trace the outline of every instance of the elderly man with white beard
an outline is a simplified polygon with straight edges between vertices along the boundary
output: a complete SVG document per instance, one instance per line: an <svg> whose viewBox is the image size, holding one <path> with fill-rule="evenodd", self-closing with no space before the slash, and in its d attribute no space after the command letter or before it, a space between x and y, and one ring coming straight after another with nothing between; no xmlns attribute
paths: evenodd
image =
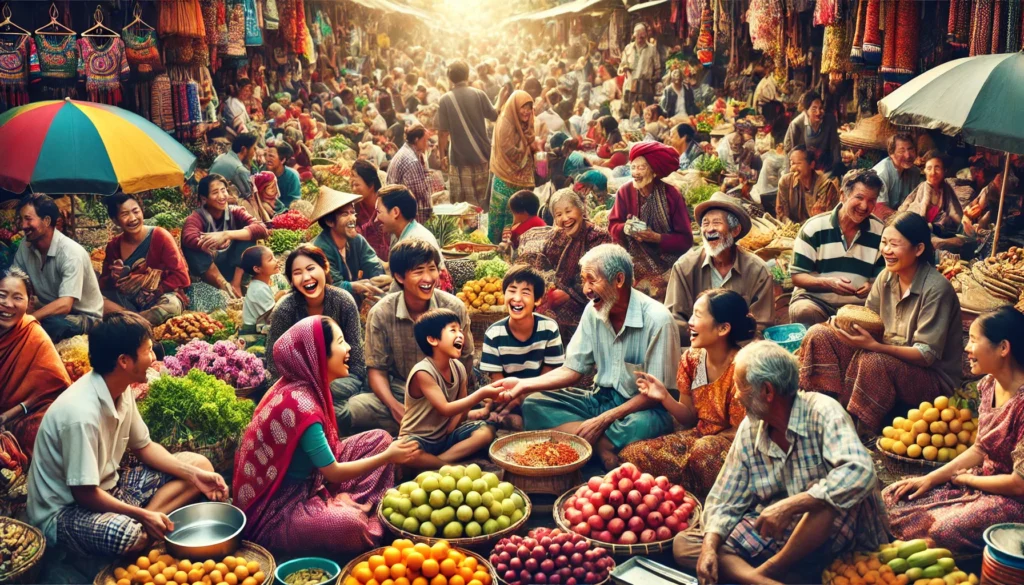
<svg viewBox="0 0 1024 585"><path fill-rule="evenodd" d="M719 192L696 207L695 212L703 240L703 245L688 252L673 265L670 275L665 303L678 325L682 345L688 345L690 336L688 323L695 302L700 293L711 288L725 288L741 294L748 305L760 331L774 323L773 304L773 279L765 262L755 255L737 246L736 242L748 233L751 227L749 215L735 198Z"/></svg>
<svg viewBox="0 0 1024 585"><path fill-rule="evenodd" d="M680 351L678 336L671 316L665 306L632 287L633 269L631 257L622 247L612 244L595 246L580 259L583 292L591 300L583 312L579 326L567 347L564 365L541 376L528 379L506 378L493 384L505 390L500 400L521 400L526 430L554 429L577 435L594 445L603 465L610 470L618 465L617 451L629 443L663 435L671 431L674 421L663 406L639 393L636 382L638 373L645 372L663 381L674 390ZM573 388L584 376L594 373L594 387L587 389Z"/></svg>

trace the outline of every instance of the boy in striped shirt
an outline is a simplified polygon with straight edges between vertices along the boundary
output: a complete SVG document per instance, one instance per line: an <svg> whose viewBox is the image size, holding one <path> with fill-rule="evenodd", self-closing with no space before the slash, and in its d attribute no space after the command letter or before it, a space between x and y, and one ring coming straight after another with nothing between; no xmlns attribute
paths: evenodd
<svg viewBox="0 0 1024 585"><path fill-rule="evenodd" d="M545 290L544 278L531 267L520 265L510 269L503 279L502 287L509 316L491 325L485 334L480 370L488 374L493 382L506 377L530 378L539 376L564 364L564 350L557 323L553 319L533 312L541 303ZM490 420L516 430L522 430L523 423L518 400L495 409L493 403L488 404L478 413L488 416Z"/></svg>

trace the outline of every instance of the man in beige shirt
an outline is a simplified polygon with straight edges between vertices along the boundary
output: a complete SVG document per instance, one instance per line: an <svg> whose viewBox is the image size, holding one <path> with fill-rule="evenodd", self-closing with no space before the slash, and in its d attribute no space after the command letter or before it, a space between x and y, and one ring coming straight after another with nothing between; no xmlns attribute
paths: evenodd
<svg viewBox="0 0 1024 585"><path fill-rule="evenodd" d="M755 255L737 246L736 242L749 232L751 225L749 216L736 199L720 192L714 194L709 200L697 206L695 213L704 242L703 247L691 249L672 266L665 302L677 323L683 345L689 346L688 320L692 314L694 302L703 291L714 288L724 288L741 294L748 304L760 330L773 324L773 280L765 262Z"/></svg>
<svg viewBox="0 0 1024 585"><path fill-rule="evenodd" d="M660 60L657 47L649 42L646 25L639 23L634 27L634 42L627 45L623 51L619 72L625 75L624 90L624 105L630 108L635 100L639 99L648 105L654 103L654 86L660 67Z"/></svg>
<svg viewBox="0 0 1024 585"><path fill-rule="evenodd" d="M815 155L802 145L798 145L789 153L790 171L779 179L776 203L776 217L781 220L788 219L797 223L804 223L811 217L832 210L839 202L838 186L817 169Z"/></svg>

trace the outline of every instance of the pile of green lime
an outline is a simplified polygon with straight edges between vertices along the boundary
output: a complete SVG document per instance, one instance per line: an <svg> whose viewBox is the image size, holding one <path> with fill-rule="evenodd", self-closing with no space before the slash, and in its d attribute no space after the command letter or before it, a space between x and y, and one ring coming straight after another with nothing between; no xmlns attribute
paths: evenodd
<svg viewBox="0 0 1024 585"><path fill-rule="evenodd" d="M438 471L428 471L421 474L413 481L403 483L396 489L392 488L386 493L381 505L384 517L393 525L408 532L428 537L459 538L493 534L517 523L525 514L526 502L523 496L515 491L512 483L500 482L496 474L483 472L479 465L472 464L467 466L444 466Z"/></svg>

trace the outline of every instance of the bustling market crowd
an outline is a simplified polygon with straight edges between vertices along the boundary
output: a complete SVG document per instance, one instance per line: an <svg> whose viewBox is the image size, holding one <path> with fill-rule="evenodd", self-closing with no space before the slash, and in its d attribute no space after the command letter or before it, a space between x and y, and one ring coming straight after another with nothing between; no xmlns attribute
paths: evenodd
<svg viewBox="0 0 1024 585"><path fill-rule="evenodd" d="M1015 159L1006 178L989 152L968 153L927 134L894 133L885 158L868 169L840 141L835 101L812 90L796 93L760 64L726 84L686 62L667 67L667 52L640 24L619 59L582 48L464 47L449 59L422 48L399 51L376 73L341 74L340 64L280 72L272 88L241 77L220 98L228 148L195 187L196 205L178 237L144 222L144 197L120 193L104 200L115 231L98 274L81 244L57 229L61 211L49 195L31 194L17 204L17 222L25 238L10 267L0 272L0 411L25 414L10 428L30 457L28 517L52 543L82 554L118 554L143 548L171 528L166 514L191 500L229 498L247 514L246 538L275 550L361 552L381 543L385 531L373 510L404 469L431 469L466 460L490 446L499 430L558 429L586 439L606 469L625 461L681 484L704 501L703 534L676 537L675 560L707 580L777 583L848 550L872 550L884 541L925 537L952 551L979 552L985 527L1024 516L1024 315L1008 307L973 320L965 347L958 295L935 267L936 249L968 250L993 219L1002 180L1016 193L1024 167ZM128 385L143 382L156 357L152 329L189 309L189 288L203 285L227 297L244 299L244 326L267 337L267 367L273 379L239 444L230 486L201 454L169 452L151 439ZM897 410L950 394L964 382L963 354L981 393L975 446L929 474L900 481L880 492L874 464L861 439L877 434ZM469 313L428 222L436 205L461 202L481 208L489 240L514 263L500 284L508 314L474 340ZM310 176L314 143L360 123L350 194L321 187L311 217L323 230L279 259L263 244L277 217L301 199L301 183ZM762 210L803 225L794 241L789 311L776 312L775 283L765 261L738 245ZM676 181L706 156L721 159L727 173L718 192L689 210ZM830 325L839 307L862 304L879 315L885 335L852 334ZM92 371L72 384L53 344L87 333ZM765 328L788 320L809 327L797 356L760 337ZM725 127L698 133L693 116L724 105L724 97L746 102ZM960 170L972 192L965 201L953 181ZM126 449L137 455L138 466L118 471ZM281 272L291 289L277 292L270 279Z"/></svg>

